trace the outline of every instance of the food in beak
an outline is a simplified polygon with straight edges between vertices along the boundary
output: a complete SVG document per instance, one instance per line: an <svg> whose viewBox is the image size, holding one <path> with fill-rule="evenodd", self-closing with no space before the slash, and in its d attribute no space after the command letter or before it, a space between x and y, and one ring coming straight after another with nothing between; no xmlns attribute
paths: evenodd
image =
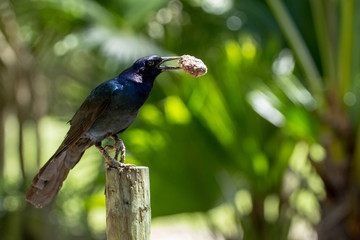
<svg viewBox="0 0 360 240"><path fill-rule="evenodd" d="M180 67L181 68L187 73L191 76L195 77L199 77L205 75L207 72L207 68L203 61L192 56L188 55L184 55L179 59L178 63Z"/></svg>

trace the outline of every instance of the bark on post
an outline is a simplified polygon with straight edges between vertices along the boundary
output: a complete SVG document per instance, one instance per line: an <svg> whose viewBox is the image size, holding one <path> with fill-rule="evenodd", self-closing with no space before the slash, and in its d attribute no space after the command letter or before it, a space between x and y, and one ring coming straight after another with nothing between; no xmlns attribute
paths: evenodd
<svg viewBox="0 0 360 240"><path fill-rule="evenodd" d="M149 169L146 167L139 167L133 166L131 167L118 169L112 168L107 168L106 177L106 230L107 240L148 240L150 236L151 211L150 206L150 196Z"/></svg>

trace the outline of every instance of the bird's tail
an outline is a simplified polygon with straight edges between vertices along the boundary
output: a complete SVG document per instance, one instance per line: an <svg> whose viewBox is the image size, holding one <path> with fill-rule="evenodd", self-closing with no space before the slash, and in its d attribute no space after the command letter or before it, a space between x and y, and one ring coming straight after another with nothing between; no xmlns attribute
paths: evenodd
<svg viewBox="0 0 360 240"><path fill-rule="evenodd" d="M50 203L57 194L62 186L63 182L66 178L69 172L78 162L82 156L85 150L93 144L87 139L81 139L71 146L63 148L60 146L61 151L54 154L39 171L39 172L34 178L31 185L26 194L26 200L31 203L36 207L40 208Z"/></svg>

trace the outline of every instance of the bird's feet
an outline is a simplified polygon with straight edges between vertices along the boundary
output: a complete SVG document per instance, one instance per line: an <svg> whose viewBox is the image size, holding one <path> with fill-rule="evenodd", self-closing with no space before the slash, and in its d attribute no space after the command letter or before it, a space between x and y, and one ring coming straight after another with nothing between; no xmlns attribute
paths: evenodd
<svg viewBox="0 0 360 240"><path fill-rule="evenodd" d="M101 142L96 143L95 145L96 147L106 160L106 165L109 167L113 167L118 169L123 168L129 168L136 165L129 164L125 164L123 163L125 159L125 146L122 140L116 135L112 135L111 138L115 141L114 145L107 145L104 147L101 146ZM115 150L115 158L111 158L107 151L105 150ZM117 161L119 153L121 153L120 158L120 162Z"/></svg>
<svg viewBox="0 0 360 240"><path fill-rule="evenodd" d="M105 159L107 160L105 164L107 167L119 168L121 167L119 162L115 160L116 159L110 157L109 159Z"/></svg>
<svg viewBox="0 0 360 240"><path fill-rule="evenodd" d="M125 159L125 153L126 151L125 146L122 140L116 135L112 135L111 137L114 141L114 145L107 145L103 148L106 150L108 150L113 151L111 150L116 150L115 155L115 160L117 161L119 154L120 153L121 153L120 158L120 162L123 163Z"/></svg>
<svg viewBox="0 0 360 240"><path fill-rule="evenodd" d="M112 158L111 161L111 163L108 162L108 161L104 164L109 168L115 168L119 169L126 168L128 169L132 167L135 167L135 165L131 164L125 164L121 162L119 162Z"/></svg>

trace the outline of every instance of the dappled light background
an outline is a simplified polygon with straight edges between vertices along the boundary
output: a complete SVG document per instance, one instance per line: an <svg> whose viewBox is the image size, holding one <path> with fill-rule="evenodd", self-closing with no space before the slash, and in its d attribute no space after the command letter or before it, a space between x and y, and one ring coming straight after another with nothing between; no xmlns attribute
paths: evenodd
<svg viewBox="0 0 360 240"><path fill-rule="evenodd" d="M25 201L25 193L37 171L57 149L69 127L67 123L92 89L102 82L114 77L140 57L155 54L165 56L189 54L202 59L209 68L206 76L194 79L181 71L163 73L157 79L149 99L130 128L120 135L127 148L126 162L150 167L152 222L152 239L222 239L360 239L359 185L360 181L359 122L360 64L360 5L358 1L228 0L115 1L83 0L0 0L0 239L105 239L105 161L95 148L90 148L69 175L54 202L43 209L35 209Z"/></svg>

